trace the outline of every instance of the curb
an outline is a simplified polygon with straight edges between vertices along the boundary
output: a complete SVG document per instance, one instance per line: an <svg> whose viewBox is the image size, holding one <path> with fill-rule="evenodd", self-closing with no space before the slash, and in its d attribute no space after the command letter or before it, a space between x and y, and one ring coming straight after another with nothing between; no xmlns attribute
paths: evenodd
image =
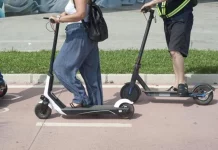
<svg viewBox="0 0 218 150"><path fill-rule="evenodd" d="M46 79L47 74L3 74L4 78L8 85L9 84L44 84ZM140 74L141 78L149 85L173 85L174 81L174 75L172 74ZM213 85L217 85L218 83L218 74L187 74L185 75L186 81L189 85L193 85L201 83L207 83ZM131 74L102 74L102 83L105 84L109 84L120 85L125 84L125 83L130 81L132 76ZM55 76L54 80L54 84L60 84L60 83ZM84 80L82 78L80 74L76 75L84 84Z"/></svg>

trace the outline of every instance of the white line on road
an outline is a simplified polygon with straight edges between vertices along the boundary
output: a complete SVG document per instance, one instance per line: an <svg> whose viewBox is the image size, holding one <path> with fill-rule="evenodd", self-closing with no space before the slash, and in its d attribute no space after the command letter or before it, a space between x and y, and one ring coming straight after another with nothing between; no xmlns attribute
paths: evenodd
<svg viewBox="0 0 218 150"><path fill-rule="evenodd" d="M2 100L13 100L11 101L18 99L22 97L22 96L15 94L8 94L7 92L7 96L12 96L14 98L6 98L4 97L0 99Z"/></svg>
<svg viewBox="0 0 218 150"><path fill-rule="evenodd" d="M128 124L116 123L49 123L37 122L36 125L37 126L55 127L115 127L119 128L132 127L132 124Z"/></svg>
<svg viewBox="0 0 218 150"><path fill-rule="evenodd" d="M0 113L4 113L8 111L10 110L7 108L1 108L0 106Z"/></svg>

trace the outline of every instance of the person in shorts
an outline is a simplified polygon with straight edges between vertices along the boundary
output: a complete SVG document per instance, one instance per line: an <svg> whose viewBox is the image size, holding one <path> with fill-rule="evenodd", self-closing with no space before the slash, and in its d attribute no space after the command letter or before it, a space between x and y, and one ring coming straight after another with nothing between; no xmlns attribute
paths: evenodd
<svg viewBox="0 0 218 150"><path fill-rule="evenodd" d="M190 41L191 32L193 24L193 6L191 1L183 0L152 0L152 1L145 3L141 8L141 12L143 8L149 8L149 9L155 5L157 5L157 9L161 14L160 16L163 18L165 37L166 37L166 41L172 60L174 73L175 75L175 80L174 85L169 88L168 91L177 91L180 96L187 96L188 94L188 86L186 82L185 81L184 62L184 58L188 57L188 56ZM177 11L179 7L180 9L178 12L174 13L177 8ZM163 9L163 5L164 5L165 9ZM164 12L165 15L163 15Z"/></svg>

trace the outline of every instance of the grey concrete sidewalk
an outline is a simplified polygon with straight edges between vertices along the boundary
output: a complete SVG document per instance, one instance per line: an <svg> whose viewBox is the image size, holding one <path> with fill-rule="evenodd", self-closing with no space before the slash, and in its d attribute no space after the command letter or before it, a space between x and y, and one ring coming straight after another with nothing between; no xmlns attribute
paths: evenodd
<svg viewBox="0 0 218 150"><path fill-rule="evenodd" d="M11 17L0 19L0 50L12 50L32 51L44 49L51 49L53 40L53 33L46 30L46 26L47 20L43 20L42 17L52 15L50 14L38 14L36 15L32 15L16 17ZM142 13L138 12L141 5L137 5L133 7L123 7L119 9L109 10L104 10L104 15L106 20L108 24L109 32L109 39L99 44L101 49L114 50L128 48L140 48L140 46L146 25L146 21ZM218 50L217 44L218 42L218 32L217 28L218 24L218 18L217 14L218 2L210 2L206 3L200 3L194 10L195 19L193 29L191 40L191 48L206 49L213 49ZM164 37L162 20L157 16L157 23L153 22L151 28L147 43L145 49L158 48L166 48L165 37ZM58 44L57 48L60 49L65 37L65 31L64 31L66 24L61 24ZM51 30L49 26L47 27ZM148 13L147 16L148 19Z"/></svg>

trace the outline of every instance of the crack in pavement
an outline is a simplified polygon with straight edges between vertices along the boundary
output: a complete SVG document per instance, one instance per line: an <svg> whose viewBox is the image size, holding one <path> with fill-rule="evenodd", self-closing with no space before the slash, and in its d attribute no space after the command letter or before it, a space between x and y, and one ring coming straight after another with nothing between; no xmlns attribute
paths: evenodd
<svg viewBox="0 0 218 150"><path fill-rule="evenodd" d="M45 119L42 125L35 136L28 149L29 150L30 150L35 141L39 134L46 120Z"/></svg>

